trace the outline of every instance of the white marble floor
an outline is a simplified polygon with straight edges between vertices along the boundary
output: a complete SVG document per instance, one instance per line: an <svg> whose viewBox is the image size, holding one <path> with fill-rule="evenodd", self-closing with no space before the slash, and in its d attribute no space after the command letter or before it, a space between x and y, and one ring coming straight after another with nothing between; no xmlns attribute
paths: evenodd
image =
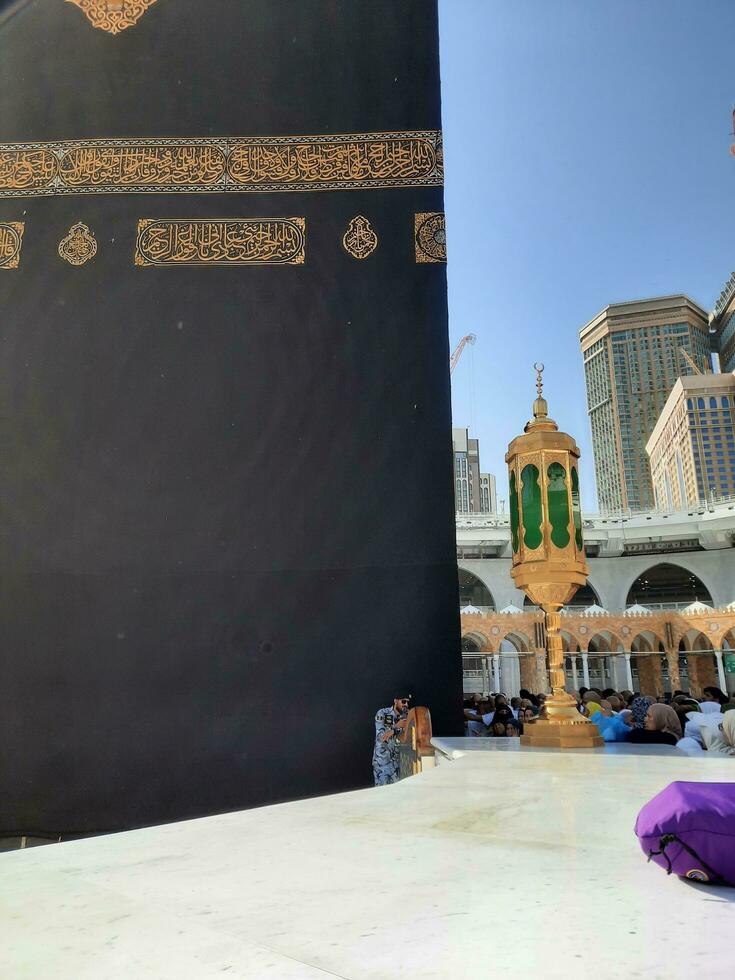
<svg viewBox="0 0 735 980"><path fill-rule="evenodd" d="M224 977L306 980L328 977L380 980L418 976L443 980L535 974L547 978L732 978L735 890L715 889L680 881L645 861L632 830L637 811L653 794L675 779L721 781L735 780L735 760L603 753L571 754L535 750L515 752L469 752L417 777L392 786L0 855L0 977L9 980L202 980Z"/></svg>

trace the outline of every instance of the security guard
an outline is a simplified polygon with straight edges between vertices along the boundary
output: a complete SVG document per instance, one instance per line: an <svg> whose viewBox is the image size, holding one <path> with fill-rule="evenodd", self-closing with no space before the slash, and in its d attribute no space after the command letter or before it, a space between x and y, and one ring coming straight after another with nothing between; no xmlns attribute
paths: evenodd
<svg viewBox="0 0 735 980"><path fill-rule="evenodd" d="M405 726L401 724L407 716L412 696L408 695L394 699L392 706L380 709L375 716L375 725L376 733L373 757L373 769L375 786L384 785L398 781L399 777L399 760L396 736L403 731Z"/></svg>

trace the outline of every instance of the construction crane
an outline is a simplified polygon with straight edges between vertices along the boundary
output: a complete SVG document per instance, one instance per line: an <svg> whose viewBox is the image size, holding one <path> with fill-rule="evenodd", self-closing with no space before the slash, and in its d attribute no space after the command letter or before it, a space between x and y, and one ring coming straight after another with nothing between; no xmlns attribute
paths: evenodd
<svg viewBox="0 0 735 980"><path fill-rule="evenodd" d="M463 336L450 358L450 375L452 374L457 364L466 345L474 345L476 341L476 335L472 334Z"/></svg>
<svg viewBox="0 0 735 980"><path fill-rule="evenodd" d="M707 366L705 360L705 371L703 372L702 370L696 363L692 357L683 347L679 347L679 351L693 371L694 375L701 375L704 373L711 373Z"/></svg>

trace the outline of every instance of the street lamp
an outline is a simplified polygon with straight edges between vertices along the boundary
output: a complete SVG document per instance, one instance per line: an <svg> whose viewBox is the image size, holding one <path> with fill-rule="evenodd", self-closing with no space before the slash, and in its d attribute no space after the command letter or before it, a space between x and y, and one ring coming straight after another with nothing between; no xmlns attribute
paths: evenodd
<svg viewBox="0 0 735 980"><path fill-rule="evenodd" d="M523 434L510 443L506 457L509 470L513 580L544 613L551 691L539 719L527 724L521 744L550 747L591 747L604 744L598 728L578 712L575 698L566 692L560 610L587 581L588 569L585 561L579 491L578 461L580 454L574 438L558 430L557 424L548 416L548 407L543 395L542 364L537 364L537 397L533 406L533 419L526 424Z"/></svg>

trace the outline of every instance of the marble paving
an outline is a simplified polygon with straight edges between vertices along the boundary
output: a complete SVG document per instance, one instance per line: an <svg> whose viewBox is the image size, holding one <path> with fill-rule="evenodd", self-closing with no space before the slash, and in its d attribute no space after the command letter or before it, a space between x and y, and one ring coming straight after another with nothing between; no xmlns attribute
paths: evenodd
<svg viewBox="0 0 735 980"><path fill-rule="evenodd" d="M443 980L532 974L548 978L732 978L732 938L735 933L735 891L682 882L645 861L632 830L638 809L654 794L674 779L720 781L735 780L735 760L600 752L563 754L551 751L466 751L453 744L453 757L421 775L395 785L0 855L0 976L5 980L192 980L240 978L387 980L418 976Z"/></svg>

